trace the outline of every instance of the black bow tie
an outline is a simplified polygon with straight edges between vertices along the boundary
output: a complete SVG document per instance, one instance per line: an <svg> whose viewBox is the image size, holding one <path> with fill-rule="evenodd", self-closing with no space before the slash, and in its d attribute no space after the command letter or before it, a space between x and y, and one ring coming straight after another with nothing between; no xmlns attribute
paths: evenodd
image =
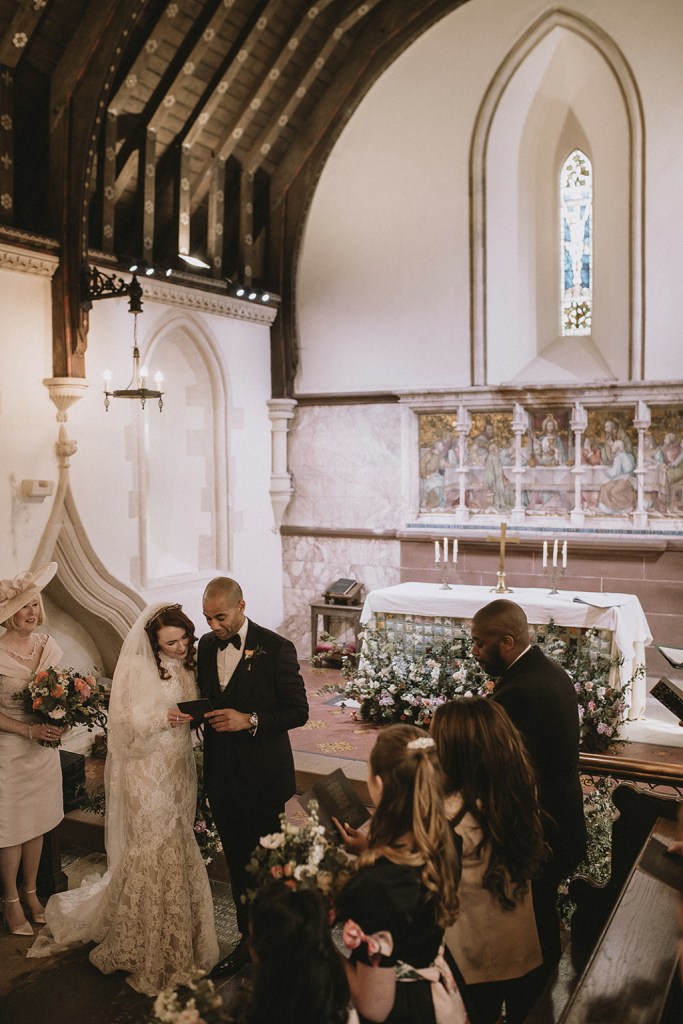
<svg viewBox="0 0 683 1024"><path fill-rule="evenodd" d="M241 639L239 634L235 634L230 637L224 640L218 639L217 643L220 650L225 650L226 647L231 644L239 651L241 647Z"/></svg>

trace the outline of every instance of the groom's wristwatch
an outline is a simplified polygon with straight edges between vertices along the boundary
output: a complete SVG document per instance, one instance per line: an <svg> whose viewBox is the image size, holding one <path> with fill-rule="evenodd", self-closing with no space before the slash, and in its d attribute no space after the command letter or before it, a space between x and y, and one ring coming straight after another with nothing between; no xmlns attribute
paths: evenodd
<svg viewBox="0 0 683 1024"><path fill-rule="evenodd" d="M255 736L258 726L258 715L256 712L252 712L249 716L249 731L252 736Z"/></svg>

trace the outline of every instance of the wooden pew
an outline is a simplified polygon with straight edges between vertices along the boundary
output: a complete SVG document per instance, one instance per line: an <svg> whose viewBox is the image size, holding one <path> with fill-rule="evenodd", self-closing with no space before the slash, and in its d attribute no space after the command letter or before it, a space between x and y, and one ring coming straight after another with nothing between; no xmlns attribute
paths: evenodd
<svg viewBox="0 0 683 1024"><path fill-rule="evenodd" d="M677 967L677 894L668 886L647 874L638 864L652 835L668 845L676 836L679 801L620 787L614 792L621 816L615 822L613 840L613 876L605 887L595 887L582 878L572 881L569 892L578 904L572 922L572 940L538 1002L525 1024L679 1024L683 1020L681 987Z"/></svg>

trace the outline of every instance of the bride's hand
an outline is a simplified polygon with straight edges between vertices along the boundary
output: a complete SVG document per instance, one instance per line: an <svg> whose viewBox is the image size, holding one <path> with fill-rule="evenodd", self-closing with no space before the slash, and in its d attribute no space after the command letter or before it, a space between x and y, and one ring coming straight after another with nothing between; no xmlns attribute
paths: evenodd
<svg viewBox="0 0 683 1024"><path fill-rule="evenodd" d="M192 716L182 713L179 708L174 707L169 709L167 716L167 719L171 728L174 729L183 726L183 725L192 721Z"/></svg>

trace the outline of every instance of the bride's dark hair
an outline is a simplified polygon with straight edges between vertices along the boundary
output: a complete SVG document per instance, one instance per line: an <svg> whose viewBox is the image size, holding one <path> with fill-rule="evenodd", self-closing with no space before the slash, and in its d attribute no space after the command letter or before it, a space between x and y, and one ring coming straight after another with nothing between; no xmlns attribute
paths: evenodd
<svg viewBox="0 0 683 1024"><path fill-rule="evenodd" d="M169 674L162 665L160 659L160 651L158 639L158 633L161 628L169 626L183 629L187 634L190 642L183 663L189 670L194 671L196 667L195 646L197 641L194 624L182 610L181 604L174 604L162 608L146 623L145 628L157 665L160 677L164 679L170 678Z"/></svg>

